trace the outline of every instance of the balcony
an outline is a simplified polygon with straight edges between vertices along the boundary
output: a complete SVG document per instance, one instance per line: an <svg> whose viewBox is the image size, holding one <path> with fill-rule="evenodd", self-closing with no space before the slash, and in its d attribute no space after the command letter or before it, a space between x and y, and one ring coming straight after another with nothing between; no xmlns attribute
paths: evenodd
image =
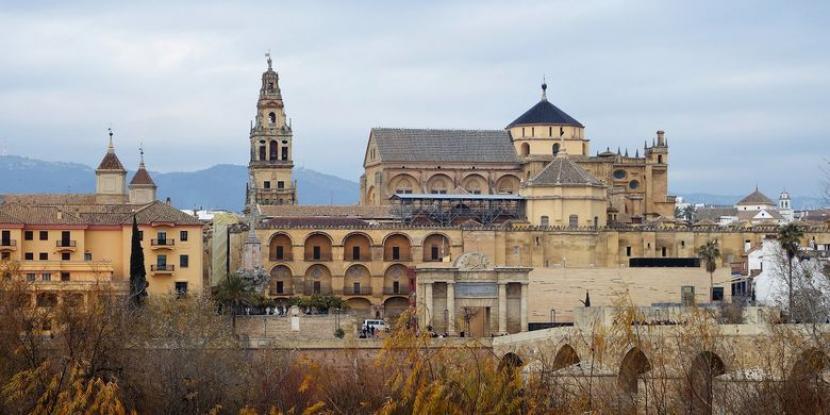
<svg viewBox="0 0 830 415"><path fill-rule="evenodd" d="M356 287L345 287L343 291L343 295L371 295L372 293L372 288L368 286L362 286L356 289L354 288Z"/></svg>
<svg viewBox="0 0 830 415"><path fill-rule="evenodd" d="M269 255L269 261L272 262L288 262L292 261L293 256L289 253L287 253L279 257L274 254Z"/></svg>
<svg viewBox="0 0 830 415"><path fill-rule="evenodd" d="M73 252L75 251L77 246L77 242L74 240L57 240L56 243L56 247L58 251L64 251Z"/></svg>
<svg viewBox="0 0 830 415"><path fill-rule="evenodd" d="M171 239L151 239L150 243L151 249L155 250L160 249L172 249L175 244L175 240Z"/></svg>
<svg viewBox="0 0 830 415"><path fill-rule="evenodd" d="M289 297L294 295L294 290L290 288L286 288L284 287L281 291L275 290L277 289L271 289L273 290L269 291L269 295L273 297Z"/></svg>
<svg viewBox="0 0 830 415"><path fill-rule="evenodd" d="M175 265L163 264L153 264L155 265L151 265L151 272L155 274L172 274L175 269Z"/></svg>
<svg viewBox="0 0 830 415"><path fill-rule="evenodd" d="M0 240L0 251L15 251L17 248L17 242L18 241L9 239L7 240Z"/></svg>
<svg viewBox="0 0 830 415"><path fill-rule="evenodd" d="M384 287L384 295L399 295L408 296L411 292L411 291L410 287L399 286L397 289L393 287Z"/></svg>
<svg viewBox="0 0 830 415"><path fill-rule="evenodd" d="M330 287L321 287L320 286L318 290L316 290L315 291L313 287L304 287L303 291L303 295L307 296L318 295L332 295L332 291Z"/></svg>

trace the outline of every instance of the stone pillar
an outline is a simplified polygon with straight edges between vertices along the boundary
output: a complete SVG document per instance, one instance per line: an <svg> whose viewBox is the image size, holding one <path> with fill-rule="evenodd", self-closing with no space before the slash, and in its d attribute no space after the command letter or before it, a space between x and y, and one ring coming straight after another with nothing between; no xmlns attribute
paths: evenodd
<svg viewBox="0 0 830 415"><path fill-rule="evenodd" d="M455 296L455 292L454 288L455 282L454 281L450 282L447 282L447 299L446 301L448 313L447 332L451 335L455 335L455 304L454 300Z"/></svg>
<svg viewBox="0 0 830 415"><path fill-rule="evenodd" d="M498 334L507 334L507 284L499 281L498 286Z"/></svg>
<svg viewBox="0 0 830 415"><path fill-rule="evenodd" d="M425 322L424 327L433 325L434 310L433 309L433 283L424 283L424 297L425 313L424 318Z"/></svg>
<svg viewBox="0 0 830 415"><path fill-rule="evenodd" d="M524 332L528 331L528 283L521 283L521 298L520 302L521 322L521 331Z"/></svg>

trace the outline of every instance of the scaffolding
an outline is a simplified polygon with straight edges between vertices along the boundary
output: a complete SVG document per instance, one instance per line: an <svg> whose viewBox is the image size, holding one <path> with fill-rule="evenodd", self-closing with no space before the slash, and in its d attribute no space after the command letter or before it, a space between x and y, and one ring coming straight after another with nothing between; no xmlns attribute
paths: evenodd
<svg viewBox="0 0 830 415"><path fill-rule="evenodd" d="M471 220L485 226L510 220L519 219L524 219L525 198L512 194L496 195L460 194L396 194L390 197L392 204L392 214L407 225L416 224L434 224L442 226L450 226L467 222Z"/></svg>

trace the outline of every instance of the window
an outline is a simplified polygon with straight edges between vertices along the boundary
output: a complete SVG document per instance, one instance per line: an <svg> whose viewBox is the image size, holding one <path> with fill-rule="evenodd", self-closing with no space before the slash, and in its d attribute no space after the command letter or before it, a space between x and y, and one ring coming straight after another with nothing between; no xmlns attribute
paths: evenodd
<svg viewBox="0 0 830 415"><path fill-rule="evenodd" d="M548 227L549 225L549 216L541 216L540 221L541 226L544 227Z"/></svg>
<svg viewBox="0 0 830 415"><path fill-rule="evenodd" d="M34 253L32 252L26 252L24 256L24 259L27 261L33 261L34 259Z"/></svg>
<svg viewBox="0 0 830 415"><path fill-rule="evenodd" d="M393 281L393 294L400 294L400 285L399 281Z"/></svg>
<svg viewBox="0 0 830 415"><path fill-rule="evenodd" d="M631 258L632 250L631 246L627 246L626 249L626 256Z"/></svg>
<svg viewBox="0 0 830 415"><path fill-rule="evenodd" d="M43 241L48 240L48 231L40 231L39 234L39 240Z"/></svg>
<svg viewBox="0 0 830 415"><path fill-rule="evenodd" d="M9 260L10 258L10 252L3 252L1 253L0 254L0 259L5 260Z"/></svg>
<svg viewBox="0 0 830 415"><path fill-rule="evenodd" d="M321 292L321 286L320 281L314 281L313 284L313 294L320 294Z"/></svg>
<svg viewBox="0 0 830 415"><path fill-rule="evenodd" d="M521 131L522 137L525 137L525 129L523 126Z"/></svg>
<svg viewBox="0 0 830 415"><path fill-rule="evenodd" d="M271 187L271 182L269 181L265 181L264 184L264 188L266 189L270 189Z"/></svg>
<svg viewBox="0 0 830 415"><path fill-rule="evenodd" d="M658 163L661 164L663 163L662 155L658 155Z"/></svg>
<svg viewBox="0 0 830 415"><path fill-rule="evenodd" d="M64 282L69 282L70 280L70 273L68 272L61 272L60 275L61 281Z"/></svg>
<svg viewBox="0 0 830 415"><path fill-rule="evenodd" d="M570 215L569 218L569 227L575 228L573 227L578 227L578 215Z"/></svg>
<svg viewBox="0 0 830 415"><path fill-rule="evenodd" d="M724 288L722 287L713 287L712 292L712 301L723 301L724 293Z"/></svg>
<svg viewBox="0 0 830 415"><path fill-rule="evenodd" d="M188 292L188 283L186 282L175 282L175 291L177 298L181 298L186 296Z"/></svg>
<svg viewBox="0 0 830 415"><path fill-rule="evenodd" d="M180 241L183 242L188 241L188 237L189 237L188 231L180 231Z"/></svg>
<svg viewBox="0 0 830 415"><path fill-rule="evenodd" d="M640 185L639 181L635 180L632 180L629 184L629 188L633 190L636 189L638 189Z"/></svg>
<svg viewBox="0 0 830 415"><path fill-rule="evenodd" d="M277 188L279 189L283 189L285 188L285 184L284 181L278 181L277 184Z"/></svg>
<svg viewBox="0 0 830 415"><path fill-rule="evenodd" d="M85 252L84 255L84 261L88 262L93 260L93 258L92 253L88 252Z"/></svg>
<svg viewBox="0 0 830 415"><path fill-rule="evenodd" d="M320 260L321 258L321 247L319 246L313 246L313 259L316 260Z"/></svg>
<svg viewBox="0 0 830 415"><path fill-rule="evenodd" d="M535 127L532 127L531 130L531 137L535 137Z"/></svg>
<svg viewBox="0 0 830 415"><path fill-rule="evenodd" d="M361 292L360 282L354 282L353 285L353 293L356 294L360 294Z"/></svg>
<svg viewBox="0 0 830 415"><path fill-rule="evenodd" d="M681 240L681 247L684 248L685 248L685 241Z"/></svg>
<svg viewBox="0 0 830 415"><path fill-rule="evenodd" d="M682 305L686 306L690 306L694 304L695 296L695 286L681 286L681 301Z"/></svg>
<svg viewBox="0 0 830 415"><path fill-rule="evenodd" d="M158 255L157 258L157 267L161 270L165 270L167 266L166 255Z"/></svg>
<svg viewBox="0 0 830 415"><path fill-rule="evenodd" d="M553 132L552 127L549 127L549 136L552 137L553 137Z"/></svg>
<svg viewBox="0 0 830 415"><path fill-rule="evenodd" d="M276 251L275 253L276 259L280 260L284 259L284 247L282 246L278 246L276 247Z"/></svg>
<svg viewBox="0 0 830 415"><path fill-rule="evenodd" d="M266 160L266 146L263 144L259 146L259 160Z"/></svg>
<svg viewBox="0 0 830 415"><path fill-rule="evenodd" d="M596 215L593 220L593 226L594 228L598 228L598 218Z"/></svg>
<svg viewBox="0 0 830 415"><path fill-rule="evenodd" d="M358 246L354 246L352 250L352 260L357 261L361 260L360 259L360 247Z"/></svg>
<svg viewBox="0 0 830 415"><path fill-rule="evenodd" d="M392 259L395 260L400 260L400 247L394 246L396 247L392 247Z"/></svg>
<svg viewBox="0 0 830 415"><path fill-rule="evenodd" d="M281 155L282 160L288 160L288 147L285 147L285 146L281 148Z"/></svg>
<svg viewBox="0 0 830 415"><path fill-rule="evenodd" d="M42 281L47 282L51 281L51 273L43 273L42 276Z"/></svg>
<svg viewBox="0 0 830 415"><path fill-rule="evenodd" d="M24 239L28 241L30 241L34 239L33 236L33 231L25 231L24 234Z"/></svg>
<svg viewBox="0 0 830 415"><path fill-rule="evenodd" d="M439 247L437 246L432 246L431 249L431 259L434 260L439 260Z"/></svg>
<svg viewBox="0 0 830 415"><path fill-rule="evenodd" d="M666 247L662 247L661 250L661 255L662 257L666 257L667 255L667 249Z"/></svg>
<svg viewBox="0 0 830 415"><path fill-rule="evenodd" d="M167 240L166 236L166 232L162 231L158 231L160 232L157 232L157 238L159 245L165 245Z"/></svg>
<svg viewBox="0 0 830 415"><path fill-rule="evenodd" d="M275 124L276 122L276 115L274 112L270 112L268 116L269 118L269 123L271 124ZM269 90L271 90L273 84L271 83L269 83Z"/></svg>
<svg viewBox="0 0 830 415"><path fill-rule="evenodd" d="M40 253L39 254L39 260L48 260L48 253L42 253L44 252Z"/></svg>
<svg viewBox="0 0 830 415"><path fill-rule="evenodd" d="M29 282L34 282L36 277L36 274L34 273L27 273L26 276L26 280Z"/></svg>
<svg viewBox="0 0 830 415"><path fill-rule="evenodd" d="M624 179L626 176L627 175L625 170L620 169L613 171L613 177L616 179Z"/></svg>
<svg viewBox="0 0 830 415"><path fill-rule="evenodd" d="M64 261L69 261L71 258L71 254L68 252L62 252L61 255L61 260Z"/></svg>
<svg viewBox="0 0 830 415"><path fill-rule="evenodd" d="M180 266L181 268L185 268L189 267L189 256L187 255L180 255Z"/></svg>
<svg viewBox="0 0 830 415"><path fill-rule="evenodd" d="M278 160L278 145L276 141L272 141L270 142L269 153L269 159L270 161L274 161Z"/></svg>
<svg viewBox="0 0 830 415"><path fill-rule="evenodd" d="M560 150L560 145L559 143L555 143L552 147L552 153L554 156L558 155L558 154Z"/></svg>
<svg viewBox="0 0 830 415"><path fill-rule="evenodd" d="M284 282L282 281L277 281L276 284L276 293L279 294L283 294L284 292Z"/></svg>

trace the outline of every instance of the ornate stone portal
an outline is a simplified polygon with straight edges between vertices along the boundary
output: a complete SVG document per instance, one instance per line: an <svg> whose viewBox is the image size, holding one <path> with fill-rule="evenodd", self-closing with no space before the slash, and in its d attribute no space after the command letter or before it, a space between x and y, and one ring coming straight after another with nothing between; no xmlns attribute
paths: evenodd
<svg viewBox="0 0 830 415"><path fill-rule="evenodd" d="M434 263L419 265L416 269L416 283L417 313L422 329L430 329L436 332L454 335L463 332L469 336L484 336L528 331L528 277L531 267L493 267L488 257L481 253L471 252L460 256L453 265Z"/></svg>

